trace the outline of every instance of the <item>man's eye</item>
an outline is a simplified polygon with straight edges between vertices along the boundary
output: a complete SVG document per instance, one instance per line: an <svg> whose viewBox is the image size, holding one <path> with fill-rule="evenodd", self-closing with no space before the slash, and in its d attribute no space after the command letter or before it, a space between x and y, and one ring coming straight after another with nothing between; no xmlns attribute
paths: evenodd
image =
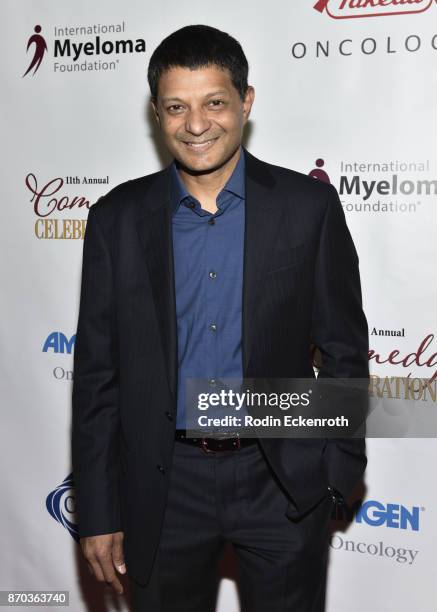
<svg viewBox="0 0 437 612"><path fill-rule="evenodd" d="M175 112L179 111L182 107L181 105L172 105L168 107L167 106L167 110L171 112Z"/></svg>
<svg viewBox="0 0 437 612"><path fill-rule="evenodd" d="M220 106L224 104L224 101L220 100L213 100L209 103L216 107Z"/></svg>

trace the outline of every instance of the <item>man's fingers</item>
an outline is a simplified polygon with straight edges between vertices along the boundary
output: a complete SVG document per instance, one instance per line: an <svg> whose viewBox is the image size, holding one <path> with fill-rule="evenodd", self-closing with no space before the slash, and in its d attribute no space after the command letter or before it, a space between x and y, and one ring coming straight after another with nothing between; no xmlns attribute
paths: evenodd
<svg viewBox="0 0 437 612"><path fill-rule="evenodd" d="M123 594L123 588L115 572L111 556L110 555L106 555L100 558L100 563L104 578L107 584L113 587L115 591L119 594Z"/></svg>
<svg viewBox="0 0 437 612"><path fill-rule="evenodd" d="M104 576L99 562L97 558L98 557L89 557L88 560L89 566L91 567L95 577L98 581L104 581Z"/></svg>
<svg viewBox="0 0 437 612"><path fill-rule="evenodd" d="M124 560L123 541L123 537L115 537L113 541L112 553L112 557L113 563L116 569L122 574L126 574L126 566Z"/></svg>
<svg viewBox="0 0 437 612"><path fill-rule="evenodd" d="M91 573L93 573L98 581L105 582L115 590L119 594L123 594L123 588L114 569L114 565L120 573L125 573L126 569L124 561L123 546L123 532L117 532L114 534L107 534L82 538L80 540L81 547Z"/></svg>

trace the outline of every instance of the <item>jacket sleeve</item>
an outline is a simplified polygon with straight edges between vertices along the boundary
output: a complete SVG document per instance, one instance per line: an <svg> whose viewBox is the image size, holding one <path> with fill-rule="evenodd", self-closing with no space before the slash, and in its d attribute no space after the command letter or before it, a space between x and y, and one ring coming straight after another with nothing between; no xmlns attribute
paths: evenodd
<svg viewBox="0 0 437 612"><path fill-rule="evenodd" d="M347 226L344 212L336 188L329 184L330 193L321 229L319 248L316 265L314 305L312 323L312 340L319 349L322 356L322 365L317 379L339 378L344 379L360 379L361 387L356 396L356 404L352 407L348 405L348 410L356 411L358 421L361 422L367 413L367 389L369 378L368 354L369 346L367 321L363 310L358 256L351 235ZM364 471L367 463L364 434L366 424L363 423L360 437L338 438L328 438L325 457L328 472L329 484L347 498Z"/></svg>
<svg viewBox="0 0 437 612"><path fill-rule="evenodd" d="M100 202L90 208L84 239L80 302L74 357L74 376L72 398L72 458L79 537L111 533L121 530L118 486L119 466L118 352L117 348L112 264L108 245L98 221Z"/></svg>

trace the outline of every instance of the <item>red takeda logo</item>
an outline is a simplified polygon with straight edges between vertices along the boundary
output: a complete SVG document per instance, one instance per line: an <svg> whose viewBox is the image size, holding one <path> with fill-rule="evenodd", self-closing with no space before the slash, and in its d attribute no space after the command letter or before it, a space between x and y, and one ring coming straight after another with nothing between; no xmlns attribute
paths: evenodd
<svg viewBox="0 0 437 612"><path fill-rule="evenodd" d="M417 13L421 13L429 9L437 0L318 0L313 8L321 13L326 12L332 19L344 19L368 17L374 17L400 15Z"/></svg>
<svg viewBox="0 0 437 612"><path fill-rule="evenodd" d="M47 46L46 42L44 38L40 33L42 28L39 24L34 27L34 33L29 39L27 45L27 52L33 44L33 56L27 70L22 77L26 76L33 68L33 76L39 68L45 54L47 50Z"/></svg>

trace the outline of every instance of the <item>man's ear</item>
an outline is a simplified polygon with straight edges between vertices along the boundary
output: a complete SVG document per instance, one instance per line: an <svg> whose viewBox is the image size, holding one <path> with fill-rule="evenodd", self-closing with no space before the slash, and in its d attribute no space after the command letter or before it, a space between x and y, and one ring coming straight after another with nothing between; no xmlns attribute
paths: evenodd
<svg viewBox="0 0 437 612"><path fill-rule="evenodd" d="M153 110L154 115L157 122L159 126L161 125L160 122L160 118L158 109L157 105L157 101L155 99L151 99L151 103Z"/></svg>
<svg viewBox="0 0 437 612"><path fill-rule="evenodd" d="M248 120L255 97L255 90L253 86L248 86L243 103L243 109L244 119L245 123Z"/></svg>

